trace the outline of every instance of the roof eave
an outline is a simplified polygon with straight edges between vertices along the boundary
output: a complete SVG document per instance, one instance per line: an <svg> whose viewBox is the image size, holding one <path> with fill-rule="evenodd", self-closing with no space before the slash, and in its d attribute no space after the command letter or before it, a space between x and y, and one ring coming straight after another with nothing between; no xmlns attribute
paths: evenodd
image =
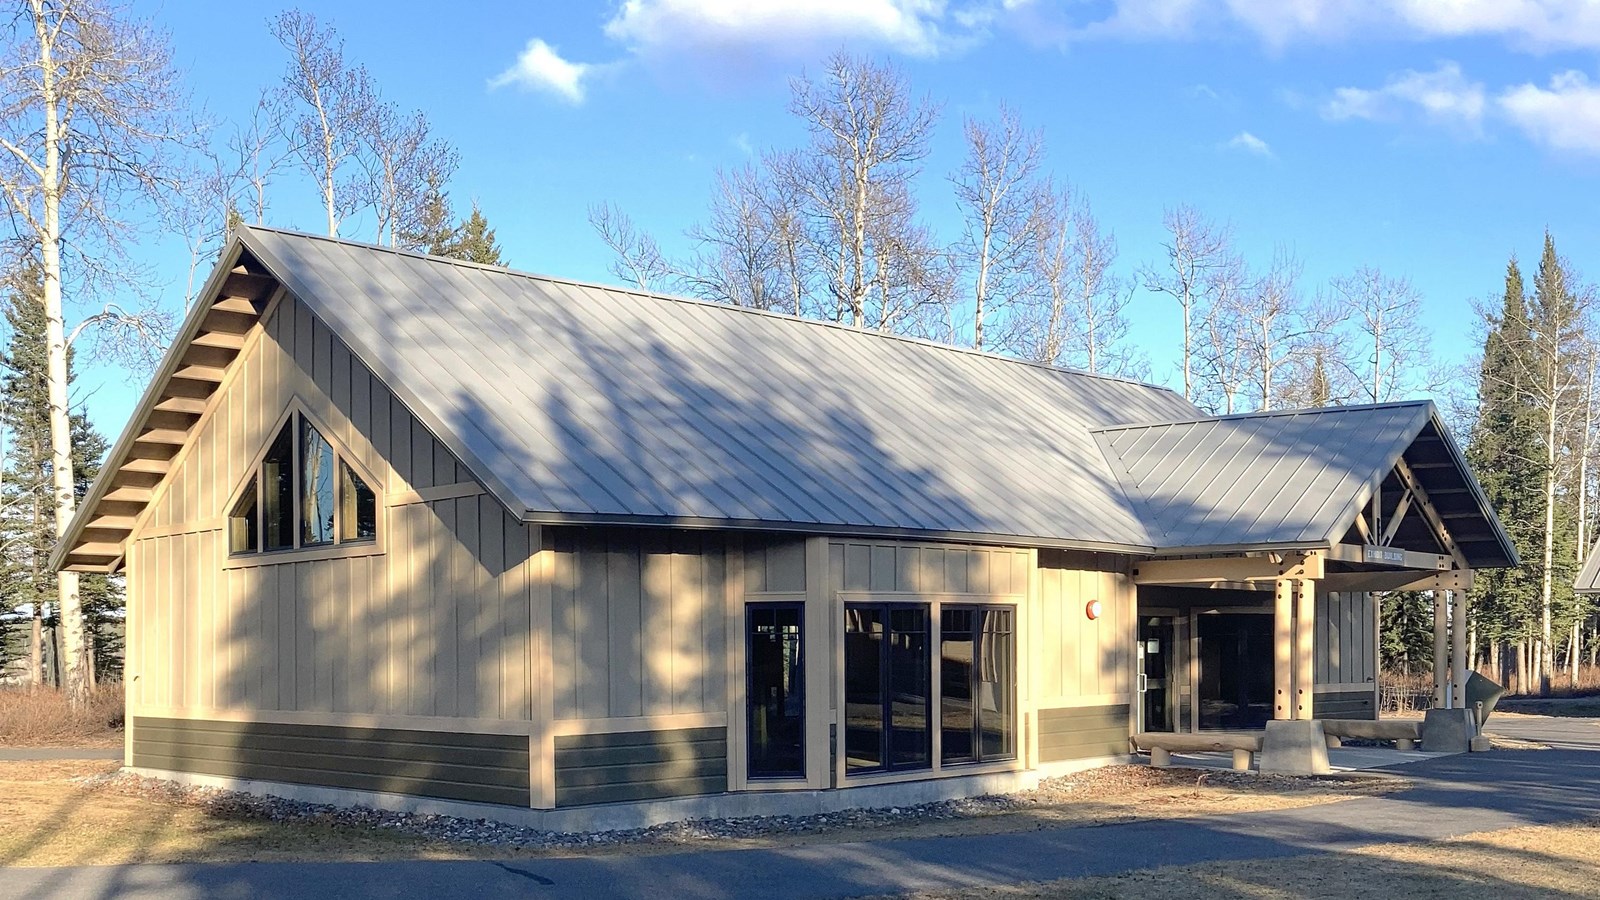
<svg viewBox="0 0 1600 900"><path fill-rule="evenodd" d="M203 301L218 294L231 269L238 263L243 246L237 229L228 239L213 270L202 287L173 340L167 349L117 440L106 455L104 464L48 557L50 571L59 571L65 563L71 547L76 543L136 440L140 427L160 400L160 396L209 312L210 304ZM107 572L115 572L126 557L126 546L123 555L113 562Z"/></svg>

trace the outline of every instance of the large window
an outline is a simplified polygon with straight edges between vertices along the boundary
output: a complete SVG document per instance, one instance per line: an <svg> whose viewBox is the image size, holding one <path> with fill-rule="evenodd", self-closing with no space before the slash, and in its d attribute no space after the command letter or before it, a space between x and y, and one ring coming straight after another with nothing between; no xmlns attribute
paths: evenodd
<svg viewBox="0 0 1600 900"><path fill-rule="evenodd" d="M748 775L753 778L772 777L799 777L804 775L805 695L803 669L803 606L797 603L760 603L747 606L747 631Z"/></svg>
<svg viewBox="0 0 1600 900"><path fill-rule="evenodd" d="M1006 606L945 606L941 610L940 647L940 688L941 761L944 765L1015 758L1016 752L1014 723L1016 709L1014 611Z"/></svg>
<svg viewBox="0 0 1600 900"><path fill-rule="evenodd" d="M231 553L240 554L373 541L377 535L376 494L308 419L296 411L288 418L263 457L261 463L230 511L228 533Z"/></svg>
<svg viewBox="0 0 1600 900"><path fill-rule="evenodd" d="M845 612L845 683L847 772L886 771L927 768L931 765L929 612L927 606L919 604L847 604Z"/></svg>

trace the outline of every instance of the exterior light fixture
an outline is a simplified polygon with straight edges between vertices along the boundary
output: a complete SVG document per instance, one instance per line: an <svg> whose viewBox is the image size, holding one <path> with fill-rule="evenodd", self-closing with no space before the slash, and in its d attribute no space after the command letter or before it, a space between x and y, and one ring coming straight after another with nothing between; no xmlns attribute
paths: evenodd
<svg viewBox="0 0 1600 900"><path fill-rule="evenodd" d="M1096 620L1100 617L1102 610L1101 602L1097 600L1091 600L1086 604L1085 613L1088 619L1092 620Z"/></svg>

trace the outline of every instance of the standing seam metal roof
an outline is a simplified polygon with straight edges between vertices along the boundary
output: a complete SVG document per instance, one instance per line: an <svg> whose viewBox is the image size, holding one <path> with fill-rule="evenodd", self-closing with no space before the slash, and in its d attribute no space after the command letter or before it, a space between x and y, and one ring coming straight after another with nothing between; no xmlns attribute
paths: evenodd
<svg viewBox="0 0 1600 900"><path fill-rule="evenodd" d="M529 521L714 526L821 533L951 537L1147 553L1325 546L1338 541L1377 485L1430 426L1431 478L1443 478L1475 528L1469 540L1483 565L1515 564L1515 551L1429 402L1208 417L1168 389L778 314L572 282L292 232L242 226L221 258L230 262L245 250L314 313L509 510ZM110 460L52 560L57 565L81 535L120 460ZM116 445L120 454L144 425L141 412ZM195 335L207 308L197 303L182 333ZM188 348L174 345L160 371L170 374ZM163 388L152 384L140 409L149 408ZM222 284L226 261L207 285Z"/></svg>
<svg viewBox="0 0 1600 900"><path fill-rule="evenodd" d="M768 313L576 283L263 228L241 228L243 244L432 427L517 511L530 518L716 521L1023 537L1068 545L1150 548L1153 542L1089 434L1095 426L1196 416L1195 408L1167 389Z"/></svg>

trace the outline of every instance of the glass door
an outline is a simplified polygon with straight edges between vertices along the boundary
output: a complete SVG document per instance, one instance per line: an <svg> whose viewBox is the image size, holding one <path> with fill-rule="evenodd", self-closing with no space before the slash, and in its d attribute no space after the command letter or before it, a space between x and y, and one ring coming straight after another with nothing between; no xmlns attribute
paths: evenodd
<svg viewBox="0 0 1600 900"><path fill-rule="evenodd" d="M804 746L805 710L802 627L803 607L796 603L779 604L753 604L747 607L747 718L748 740L747 774L749 778L803 777L805 773Z"/></svg>
<svg viewBox="0 0 1600 900"><path fill-rule="evenodd" d="M1148 616L1140 619L1138 647L1138 675L1140 730L1146 732L1170 732L1176 730L1175 702L1176 698L1176 619L1169 616Z"/></svg>

